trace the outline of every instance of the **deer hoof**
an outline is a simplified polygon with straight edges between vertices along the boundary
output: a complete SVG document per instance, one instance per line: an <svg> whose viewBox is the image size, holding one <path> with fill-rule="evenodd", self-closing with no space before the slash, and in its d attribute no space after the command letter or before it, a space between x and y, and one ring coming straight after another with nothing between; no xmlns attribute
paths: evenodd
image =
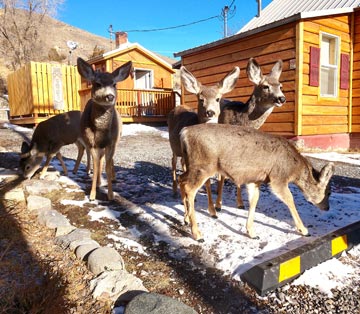
<svg viewBox="0 0 360 314"><path fill-rule="evenodd" d="M218 213L219 212L223 209L220 207L215 207L215 209Z"/></svg>
<svg viewBox="0 0 360 314"><path fill-rule="evenodd" d="M216 215L212 215L210 216L214 219L218 219L218 216Z"/></svg>

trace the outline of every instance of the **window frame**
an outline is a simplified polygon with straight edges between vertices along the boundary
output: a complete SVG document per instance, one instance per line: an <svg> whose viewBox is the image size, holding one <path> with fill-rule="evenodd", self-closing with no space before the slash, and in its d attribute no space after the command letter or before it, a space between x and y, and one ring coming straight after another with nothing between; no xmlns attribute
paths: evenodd
<svg viewBox="0 0 360 314"><path fill-rule="evenodd" d="M340 36L332 34L325 32L320 32L320 47L319 82L319 97L324 98L335 99L339 97L339 82L340 74L339 76L340 68L340 62L341 44L341 40ZM324 48L323 45L323 38L335 39L335 50L334 52L335 64L325 64L322 57ZM327 70L333 70L334 74L333 85L334 83L334 94L322 93L322 85L323 81L322 76L322 69Z"/></svg>

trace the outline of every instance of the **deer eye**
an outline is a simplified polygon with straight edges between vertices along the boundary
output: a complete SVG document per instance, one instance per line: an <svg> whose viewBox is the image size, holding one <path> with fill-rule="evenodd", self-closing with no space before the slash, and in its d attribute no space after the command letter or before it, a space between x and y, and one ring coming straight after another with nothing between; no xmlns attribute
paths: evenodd
<svg viewBox="0 0 360 314"><path fill-rule="evenodd" d="M216 102L219 102L220 100L220 98L216 98Z"/></svg>
<svg viewBox="0 0 360 314"><path fill-rule="evenodd" d="M268 91L270 88L268 85L264 85L262 86L263 90L264 90Z"/></svg>

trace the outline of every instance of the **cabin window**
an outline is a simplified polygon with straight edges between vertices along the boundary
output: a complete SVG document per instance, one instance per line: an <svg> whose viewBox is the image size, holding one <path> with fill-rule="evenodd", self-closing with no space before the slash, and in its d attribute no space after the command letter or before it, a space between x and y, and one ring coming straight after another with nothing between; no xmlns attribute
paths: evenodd
<svg viewBox="0 0 360 314"><path fill-rule="evenodd" d="M321 36L320 62L320 95L323 97L337 97L338 83L339 54L339 45L340 41L338 36L322 33Z"/></svg>
<svg viewBox="0 0 360 314"><path fill-rule="evenodd" d="M135 88L140 89L152 89L153 87L153 72L152 70L140 69L135 69L134 72Z"/></svg>

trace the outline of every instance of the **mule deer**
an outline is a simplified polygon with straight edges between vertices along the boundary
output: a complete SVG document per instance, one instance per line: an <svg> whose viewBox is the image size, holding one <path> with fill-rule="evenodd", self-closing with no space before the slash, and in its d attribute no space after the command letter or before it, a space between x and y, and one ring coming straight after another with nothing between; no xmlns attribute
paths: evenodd
<svg viewBox="0 0 360 314"><path fill-rule="evenodd" d="M172 176L173 180L172 184L174 196L177 194L177 185L176 170L177 158L181 157L180 132L184 127L200 123L217 123L220 112L220 100L223 95L233 90L234 88L240 73L240 69L236 67L226 75L223 79L213 86L204 86L196 79L192 73L183 66L180 69L180 75L182 83L187 91L196 95L197 95L198 103L197 113L191 109L185 106L177 106L170 112L167 119L170 145L173 154L172 159Z"/></svg>
<svg viewBox="0 0 360 314"><path fill-rule="evenodd" d="M254 89L252 94L246 103L234 101L223 100L222 105L222 110L219 117L219 123L224 124L232 124L236 125L247 126L258 129L262 126L267 118L272 112L275 107L280 107L285 103L286 99L282 91L282 85L279 80L282 70L282 60L277 61L268 75L263 75L260 67L254 58L250 58L246 70L248 78L254 85ZM225 177L221 175L218 185L217 197L215 207L217 211L221 211L222 201L222 193ZM238 208L244 208L240 186L237 189L237 204ZM208 200L212 200L211 196ZM208 206L213 206L212 203Z"/></svg>
<svg viewBox="0 0 360 314"><path fill-rule="evenodd" d="M96 189L100 184L102 167L105 156L106 166L105 165L108 187L108 199L113 200L112 180L114 176L113 158L118 140L121 134L122 126L122 122L115 107L117 93L116 88L116 83L125 80L129 75L132 68L132 62L130 61L122 65L111 73L105 72L95 72L89 63L78 57L77 61L78 71L81 76L92 83L91 98L87 103L82 114L80 125L82 138L89 149L93 160L93 176L91 190L89 199L93 201L96 197Z"/></svg>
<svg viewBox="0 0 360 314"><path fill-rule="evenodd" d="M246 225L247 231L251 238L255 237L253 226L254 215L259 196L259 183L268 183L276 196L286 204L290 211L298 231L303 235L308 235L308 230L303 224L295 206L293 198L288 186L289 182L296 184L303 193L306 199L323 210L329 210L329 202L330 188L329 181L335 168L331 162L325 165L320 172L314 169L306 158L302 156L290 142L284 138L258 131L253 128L221 124L187 126L181 133L182 154L186 165L186 172L180 176L179 181L182 198L185 209L185 223L190 223L193 236L195 240L202 240L202 236L198 228L195 216L194 203L195 194L208 178L217 173L228 177L238 186L245 183L249 194L249 213ZM212 211L211 216L216 217L216 211Z"/></svg>
<svg viewBox="0 0 360 314"><path fill-rule="evenodd" d="M22 143L20 159L20 167L22 170L24 177L30 179L40 167L43 159L46 155L46 162L40 174L40 178L44 177L47 171L50 162L55 155L61 163L65 175L67 175L67 169L65 164L59 151L61 147L70 144L75 143L78 148L78 154L73 173L77 172L85 147L85 145L80 138L80 121L81 111L71 111L65 113L59 114L39 123L34 132L30 145L26 142ZM89 171L90 157L87 149L87 171Z"/></svg>

